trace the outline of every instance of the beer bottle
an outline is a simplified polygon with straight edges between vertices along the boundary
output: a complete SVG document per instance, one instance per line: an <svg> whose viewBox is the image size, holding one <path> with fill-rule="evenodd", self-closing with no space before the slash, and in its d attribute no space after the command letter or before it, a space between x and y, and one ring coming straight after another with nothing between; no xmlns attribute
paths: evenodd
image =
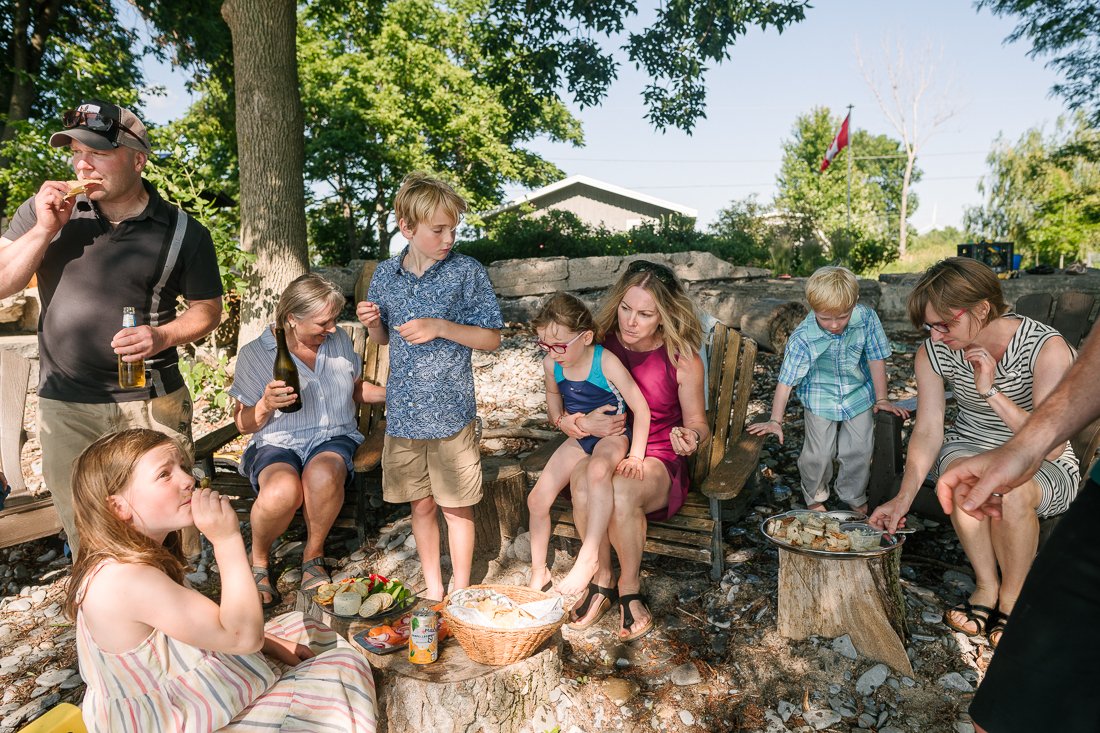
<svg viewBox="0 0 1100 733"><path fill-rule="evenodd" d="M277 343L277 351L274 363L273 378L282 381L294 390L295 402L279 409L285 413L291 413L300 410L302 406L298 370L287 345L285 331L282 327L276 326L275 331Z"/></svg>
<svg viewBox="0 0 1100 733"><path fill-rule="evenodd" d="M118 373L119 385L124 389L144 388L146 383L145 374L145 359L131 362L124 362L122 355L118 355ZM135 308L131 307L123 307L123 328L131 328L136 326Z"/></svg>

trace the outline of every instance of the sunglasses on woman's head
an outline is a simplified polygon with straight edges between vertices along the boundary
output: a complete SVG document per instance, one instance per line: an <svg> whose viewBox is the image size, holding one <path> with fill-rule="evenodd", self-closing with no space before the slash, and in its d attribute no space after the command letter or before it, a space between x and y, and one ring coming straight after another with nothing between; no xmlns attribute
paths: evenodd
<svg viewBox="0 0 1100 733"><path fill-rule="evenodd" d="M965 308L953 314L950 321L943 321L932 323L926 323L922 324L923 329L928 332L935 331L941 333L948 333L951 327L962 314L966 312Z"/></svg>
<svg viewBox="0 0 1100 733"><path fill-rule="evenodd" d="M563 354L567 351L568 347L580 338L584 333L583 331L579 333L569 341L564 343L549 343L539 340L535 341L537 346L544 351L553 351L554 353Z"/></svg>
<svg viewBox="0 0 1100 733"><path fill-rule="evenodd" d="M627 266L626 274L644 273L651 274L660 281L667 287L672 288L676 287L676 279L672 270L665 266L660 264L644 260L634 260Z"/></svg>
<svg viewBox="0 0 1100 733"><path fill-rule="evenodd" d="M67 130L76 127L84 127L95 132L100 133L107 137L114 147L119 147L117 140L119 131L126 132L136 139L141 140L139 136L118 120L107 116L100 112L80 110L66 110L62 116L62 124ZM114 135L110 134L113 129Z"/></svg>

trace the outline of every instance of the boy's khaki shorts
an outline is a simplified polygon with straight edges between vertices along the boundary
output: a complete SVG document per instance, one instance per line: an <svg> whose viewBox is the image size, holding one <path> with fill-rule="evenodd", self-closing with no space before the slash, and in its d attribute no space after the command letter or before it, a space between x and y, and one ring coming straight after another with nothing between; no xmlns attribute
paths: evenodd
<svg viewBox="0 0 1100 733"><path fill-rule="evenodd" d="M475 439L474 420L454 435L441 439L409 439L385 435L382 459L383 477L383 499L390 503L406 503L430 497L441 507L456 508L476 505L482 499L482 475L479 448Z"/></svg>

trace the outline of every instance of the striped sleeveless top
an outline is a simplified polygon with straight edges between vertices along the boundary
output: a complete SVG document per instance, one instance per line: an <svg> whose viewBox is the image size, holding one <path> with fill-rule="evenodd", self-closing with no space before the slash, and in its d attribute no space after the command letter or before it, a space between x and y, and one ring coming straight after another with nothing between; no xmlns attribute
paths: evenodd
<svg viewBox="0 0 1100 733"><path fill-rule="evenodd" d="M243 710L275 683L276 675L266 662L262 653L235 655L206 651L178 641L156 629L136 648L120 653L105 652L97 646L79 609L76 622L79 669L87 687L82 706L85 724L90 731L110 731L114 733L144 733L161 731L208 732L225 727ZM103 567L102 563L85 578L84 588Z"/></svg>
<svg viewBox="0 0 1100 733"><path fill-rule="evenodd" d="M955 425L945 433L945 441L962 440L985 450L999 447L1012 437L1013 433L985 400L979 396L974 383L974 371L972 365L964 359L962 350L955 351L938 342L927 339L924 344L933 369L952 386L959 409ZM1020 319L1021 323L1009 343L1005 353L996 365L994 385L1020 408L1030 413L1034 408L1033 392L1035 368L1040 349L1051 338L1060 335L1055 329L1028 318L1010 312L1003 317ZM1062 457L1077 463L1068 442Z"/></svg>

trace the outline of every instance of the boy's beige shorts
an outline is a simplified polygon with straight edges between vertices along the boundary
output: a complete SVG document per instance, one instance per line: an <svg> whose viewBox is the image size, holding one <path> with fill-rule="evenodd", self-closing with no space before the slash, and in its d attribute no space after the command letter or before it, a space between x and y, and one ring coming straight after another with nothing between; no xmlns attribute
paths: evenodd
<svg viewBox="0 0 1100 733"><path fill-rule="evenodd" d="M409 439L385 435L382 459L383 475L383 498L389 503L406 503L430 497L441 507L457 508L476 505L482 498L482 477L479 447L475 435L475 421L471 421L455 435L441 439Z"/></svg>

